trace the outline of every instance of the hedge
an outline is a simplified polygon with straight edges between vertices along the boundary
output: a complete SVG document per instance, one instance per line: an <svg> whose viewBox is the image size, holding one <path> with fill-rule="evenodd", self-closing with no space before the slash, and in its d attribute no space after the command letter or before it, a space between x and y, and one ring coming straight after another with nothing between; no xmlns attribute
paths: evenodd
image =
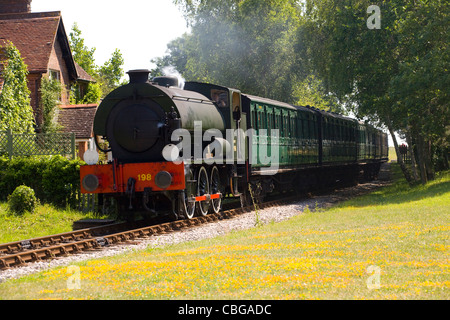
<svg viewBox="0 0 450 320"><path fill-rule="evenodd" d="M0 158L0 201L6 201L8 196L20 185L26 185L34 190L38 199L43 203L50 203L60 207L70 206L75 208L77 204L77 195L80 189L79 174L80 166L85 163L80 160L69 160L61 156L48 156L46 157L28 157L14 158L10 160L6 158Z"/></svg>

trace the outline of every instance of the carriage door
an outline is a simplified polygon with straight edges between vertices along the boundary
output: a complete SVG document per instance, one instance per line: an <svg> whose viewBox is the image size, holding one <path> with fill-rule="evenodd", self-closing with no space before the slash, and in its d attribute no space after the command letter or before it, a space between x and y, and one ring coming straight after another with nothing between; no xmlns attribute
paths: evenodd
<svg viewBox="0 0 450 320"><path fill-rule="evenodd" d="M242 161L246 160L248 155L247 150L248 140L245 134L247 129L247 125L246 114L242 112L241 92L237 90L230 89L231 98L232 118L232 123L231 128L238 130L238 135L236 140L235 147L236 152L235 156L238 161Z"/></svg>

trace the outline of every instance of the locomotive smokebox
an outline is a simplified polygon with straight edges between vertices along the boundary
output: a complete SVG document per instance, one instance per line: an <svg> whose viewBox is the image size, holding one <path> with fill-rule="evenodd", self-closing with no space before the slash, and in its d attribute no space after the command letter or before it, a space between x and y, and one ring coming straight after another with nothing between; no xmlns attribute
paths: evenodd
<svg viewBox="0 0 450 320"><path fill-rule="evenodd" d="M150 71L146 69L139 69L135 70L131 70L126 73L129 75L130 80L130 84L142 83L146 83L149 79L149 77Z"/></svg>
<svg viewBox="0 0 450 320"><path fill-rule="evenodd" d="M161 77L156 77L151 80L161 86L168 87L178 87L178 79L177 77L169 76L159 76Z"/></svg>

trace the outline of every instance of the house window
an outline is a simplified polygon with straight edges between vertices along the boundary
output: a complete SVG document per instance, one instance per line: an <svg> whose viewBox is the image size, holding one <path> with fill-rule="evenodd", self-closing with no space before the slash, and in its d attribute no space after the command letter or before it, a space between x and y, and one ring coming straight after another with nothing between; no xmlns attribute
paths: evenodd
<svg viewBox="0 0 450 320"><path fill-rule="evenodd" d="M51 70L50 68L49 73L49 79L52 80L56 80L60 81L60 71L55 70Z"/></svg>

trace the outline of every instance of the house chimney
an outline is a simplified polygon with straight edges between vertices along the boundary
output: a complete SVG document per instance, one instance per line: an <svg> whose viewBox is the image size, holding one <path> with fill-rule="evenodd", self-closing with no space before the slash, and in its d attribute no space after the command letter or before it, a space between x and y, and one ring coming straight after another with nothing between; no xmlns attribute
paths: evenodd
<svg viewBox="0 0 450 320"><path fill-rule="evenodd" d="M31 1L33 0L0 0L0 14L21 13L30 13L31 11Z"/></svg>

